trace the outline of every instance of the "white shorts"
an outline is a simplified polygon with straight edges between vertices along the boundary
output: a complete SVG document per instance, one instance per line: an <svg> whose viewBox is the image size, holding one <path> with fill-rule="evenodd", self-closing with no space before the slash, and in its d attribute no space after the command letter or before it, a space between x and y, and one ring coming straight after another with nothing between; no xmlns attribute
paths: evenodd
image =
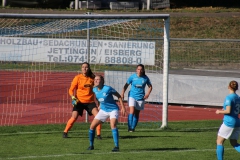
<svg viewBox="0 0 240 160"><path fill-rule="evenodd" d="M223 123L220 127L218 132L218 136L220 136L226 139L233 139L238 140L240 132L240 127L234 128L229 127L227 126Z"/></svg>
<svg viewBox="0 0 240 160"><path fill-rule="evenodd" d="M118 110L114 110L110 112L103 111L101 108L100 110L97 115L96 115L94 119L97 119L103 122L104 122L110 117L111 120L113 118L118 119L119 115L119 111Z"/></svg>
<svg viewBox="0 0 240 160"><path fill-rule="evenodd" d="M131 97L129 97L128 100L128 104L129 106L133 106L136 108L134 109L140 110L144 110L144 103L145 101L144 100L138 101Z"/></svg>

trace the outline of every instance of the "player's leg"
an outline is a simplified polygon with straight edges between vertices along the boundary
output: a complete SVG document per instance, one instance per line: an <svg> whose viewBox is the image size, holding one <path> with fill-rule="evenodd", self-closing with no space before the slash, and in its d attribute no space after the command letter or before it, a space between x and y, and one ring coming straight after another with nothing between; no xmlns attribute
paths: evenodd
<svg viewBox="0 0 240 160"><path fill-rule="evenodd" d="M102 140L101 134L102 124L101 122L97 127L96 129L97 131L97 138L98 140Z"/></svg>
<svg viewBox="0 0 240 160"><path fill-rule="evenodd" d="M239 137L240 133L240 127L236 127L238 128L234 128L232 135L230 137L230 143L234 148L236 151L240 153L240 145L237 141Z"/></svg>
<svg viewBox="0 0 240 160"><path fill-rule="evenodd" d="M94 115L94 118L98 113L99 112L95 103L94 102L89 104L88 103L87 109L86 109L89 115ZM101 134L102 123L101 125L100 123L97 127L97 139L102 139Z"/></svg>
<svg viewBox="0 0 240 160"><path fill-rule="evenodd" d="M73 106L72 116L71 117L68 121L64 130L63 134L63 138L67 138L68 136L68 131L70 130L80 114L82 117L83 110L80 104L76 104L78 105Z"/></svg>
<svg viewBox="0 0 240 160"><path fill-rule="evenodd" d="M223 144L225 140L229 138L233 132L234 128L229 127L227 126L223 123L219 129L217 138L216 142L217 144L216 151L218 160L223 160L224 152L224 148Z"/></svg>
<svg viewBox="0 0 240 160"><path fill-rule="evenodd" d="M144 110L144 101L136 101L134 109L133 119L132 124L132 130L134 131L138 123L139 119L140 111L143 110Z"/></svg>
<svg viewBox="0 0 240 160"><path fill-rule="evenodd" d="M135 131L135 129L138 123L139 118L140 110L137 110L136 107L134 113L133 117L132 126L132 130Z"/></svg>
<svg viewBox="0 0 240 160"><path fill-rule="evenodd" d="M89 150L93 150L94 148L94 144L95 132L96 126L97 126L102 122L100 120L96 119L94 119L91 124L90 126L89 133L89 139L90 145L88 149Z"/></svg>
<svg viewBox="0 0 240 160"><path fill-rule="evenodd" d="M217 159L219 160L223 160L224 151L224 147L223 144L225 140L223 137L219 136L217 138L217 142L216 140L217 144L216 152L217 154Z"/></svg>
<svg viewBox="0 0 240 160"><path fill-rule="evenodd" d="M232 146L233 146L236 151L240 153L240 143L239 145L236 139L230 139L230 142Z"/></svg>
<svg viewBox="0 0 240 160"><path fill-rule="evenodd" d="M129 97L128 100L129 110L130 108L128 116L128 131L131 132L132 132L132 127L133 117L134 111L135 99L131 97Z"/></svg>
<svg viewBox="0 0 240 160"><path fill-rule="evenodd" d="M95 117L90 126L89 133L89 137L90 147L89 145L88 150L93 150L94 148L94 144L95 130L97 126L103 122L109 117L107 113L106 115L106 112L105 112L101 110L100 110L96 116Z"/></svg>
<svg viewBox="0 0 240 160"><path fill-rule="evenodd" d="M112 134L115 147L111 150L114 152L120 151L119 150L119 134L117 126L117 122L118 118L119 115L117 110L113 110L115 111L110 112L110 126L112 130Z"/></svg>

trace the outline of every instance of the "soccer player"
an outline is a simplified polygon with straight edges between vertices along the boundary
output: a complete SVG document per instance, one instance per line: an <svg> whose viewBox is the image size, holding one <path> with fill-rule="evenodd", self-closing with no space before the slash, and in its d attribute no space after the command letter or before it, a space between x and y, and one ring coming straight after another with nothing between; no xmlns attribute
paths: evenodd
<svg viewBox="0 0 240 160"><path fill-rule="evenodd" d="M128 104L130 108L130 111L128 117L128 131L130 132L134 132L137 125L139 119L139 115L141 110L144 110L144 106L145 98L146 100L149 96L152 90L152 85L150 80L146 74L145 75L145 70L144 65L140 64L138 64L136 69L136 73L132 74L128 79L126 83L123 88L121 96L124 100L124 94L129 85L131 84L131 87L128 96ZM148 90L146 94L145 93L145 89L146 85L148 86Z"/></svg>
<svg viewBox="0 0 240 160"><path fill-rule="evenodd" d="M113 97L113 95L117 97L120 103L121 107L121 111L122 116L125 116L126 112L126 110L121 97L119 93L114 89L110 86L104 85L104 78L100 75L95 77L94 84L93 92L95 93L96 98L100 104L100 109L98 113L95 117L90 126L89 133L89 137L90 145L87 150L93 150L94 148L94 144L95 130L96 126L103 123L104 122L109 118L110 118L110 125L112 132L113 139L115 146L111 151L115 152L119 151L119 135L117 127L118 118L119 114L119 108L115 101Z"/></svg>
<svg viewBox="0 0 240 160"><path fill-rule="evenodd" d="M231 93L226 96L223 106L223 109L221 110L216 110L216 114L224 114L223 121L223 122L219 129L217 139L216 141L217 145L216 151L218 160L223 160L224 151L224 147L223 144L226 139L230 139L230 142L233 147L239 152L240 152L240 144L237 143L238 137L239 139L240 129L240 118L239 120L238 115L240 112L240 97L236 94L236 90L238 90L238 83L235 81L231 81L228 86L229 93Z"/></svg>
<svg viewBox="0 0 240 160"><path fill-rule="evenodd" d="M95 75L92 72L90 68L90 64L86 62L84 62L81 66L81 74L75 76L71 84L69 91L69 95L71 96L72 100L73 109L72 110L72 115L70 119L68 120L67 124L63 133L63 138L67 138L68 136L68 132L72 127L74 123L77 119L79 115L82 116L83 114L83 110L86 110L90 116L92 115L96 116L98 112L98 109L94 100L94 94L92 90L93 88ZM101 136L101 125L99 125L97 129L97 139L102 139ZM76 97L74 93L74 92L76 92Z"/></svg>

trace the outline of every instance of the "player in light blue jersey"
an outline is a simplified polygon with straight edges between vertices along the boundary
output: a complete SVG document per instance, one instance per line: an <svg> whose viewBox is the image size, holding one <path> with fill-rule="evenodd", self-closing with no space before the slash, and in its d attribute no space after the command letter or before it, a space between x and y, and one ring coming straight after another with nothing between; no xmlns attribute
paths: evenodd
<svg viewBox="0 0 240 160"><path fill-rule="evenodd" d="M95 117L90 126L89 133L89 137L90 145L87 150L92 150L94 149L94 145L95 129L98 125L104 122L109 118L110 118L110 126L112 130L112 133L115 146L111 151L115 152L119 151L119 135L117 127L117 123L119 114L119 108L115 101L113 97L113 95L117 97L120 103L121 107L121 111L122 116L125 116L126 112L125 105L124 107L123 102L120 94L114 89L110 86L104 85L104 78L101 76L96 76L94 80L94 86L93 91L100 106L98 105L100 109L98 113Z"/></svg>
<svg viewBox="0 0 240 160"><path fill-rule="evenodd" d="M224 147L223 144L226 139L230 139L230 142L233 147L240 153L240 144L237 143L240 133L240 119L238 118L238 114L240 114L240 97L236 94L236 90L238 90L238 83L235 81L231 81L228 87L230 94L226 96L223 106L223 109L221 110L216 110L216 114L224 114L223 121L223 122L219 129L217 139L216 141L217 145L216 151L218 160L223 160L224 151Z"/></svg>
<svg viewBox="0 0 240 160"><path fill-rule="evenodd" d="M141 110L144 110L144 106L145 98L146 100L149 96L152 90L152 85L150 80L146 74L145 75L145 70L144 65L140 64L138 65L137 66L136 73L132 74L128 79L126 83L123 88L121 96L124 100L124 94L129 85L131 84L131 87L128 96L128 103L130 110L128 117L128 131L130 132L134 132L137 125L139 119L139 115ZM145 89L146 85L148 86L148 90L146 94L145 93Z"/></svg>

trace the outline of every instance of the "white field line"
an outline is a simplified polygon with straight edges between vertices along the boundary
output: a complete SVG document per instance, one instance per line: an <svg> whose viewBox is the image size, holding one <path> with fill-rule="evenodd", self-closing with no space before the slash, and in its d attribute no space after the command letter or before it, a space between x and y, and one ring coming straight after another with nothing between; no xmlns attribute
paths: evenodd
<svg viewBox="0 0 240 160"><path fill-rule="evenodd" d="M63 154L53 155L37 156L26 156L20 157L4 158L5 159L17 159L15 160L22 159L31 159L48 158L61 157L72 156L76 156L85 155L91 153L91 155L98 155L115 154L129 154L129 153L133 154L150 153L156 153L173 152L214 152L217 150L215 149L188 149L190 150L185 150L169 151L170 150L163 151L165 150L158 151L154 150L156 151L140 151L124 152L105 152L97 153L93 151L86 152L77 154ZM235 150L232 148L226 148L223 150ZM3 160L1 157L0 160Z"/></svg>

